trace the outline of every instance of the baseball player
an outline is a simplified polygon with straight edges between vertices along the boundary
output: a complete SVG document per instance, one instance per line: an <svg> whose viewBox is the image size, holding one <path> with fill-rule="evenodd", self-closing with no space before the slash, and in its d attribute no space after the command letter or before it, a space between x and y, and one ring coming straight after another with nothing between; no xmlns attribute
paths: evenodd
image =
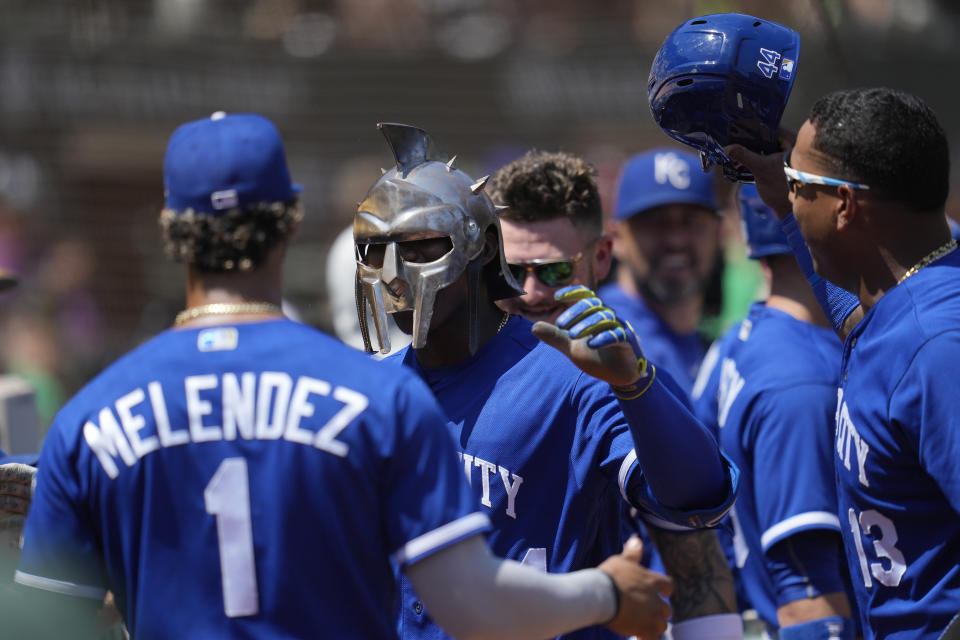
<svg viewBox="0 0 960 640"><path fill-rule="evenodd" d="M835 480L832 464L833 424L841 347L797 265L775 214L762 203L754 185L742 185L738 197L749 258L761 261L771 280L768 300L753 304L746 319L732 329L711 348L693 390L697 415L707 424L717 425L721 447L741 468L742 489L733 512L733 559L743 597L782 640L809 638L854 638L855 630L846 593L849 587L840 535L841 523L837 516Z"/></svg>
<svg viewBox="0 0 960 640"><path fill-rule="evenodd" d="M602 208L594 168L585 160L571 153L532 150L494 172L487 190L492 200L499 206L505 256L511 272L524 290L524 295L499 300L498 305L531 321L554 322L566 307L554 297L557 290L568 285L583 285L595 291L598 282L608 274L611 264L611 237L603 232ZM699 626L713 633L718 615L737 615L733 579L714 531L678 532L643 526L634 518L626 518L624 525L628 532L636 531L656 544L647 545L649 566L664 570L676 580L671 603L674 609L672 632L676 636L686 637L688 627Z"/></svg>
<svg viewBox="0 0 960 640"><path fill-rule="evenodd" d="M614 248L619 264L615 280L599 289L599 297L620 313L634 328L650 358L671 373L685 391L689 393L705 351L705 345L698 331L704 307L705 292L718 256L721 229L711 176L700 169L700 160L693 154L682 150L656 149L636 155L627 162L621 174L615 211Z"/></svg>
<svg viewBox="0 0 960 640"><path fill-rule="evenodd" d="M78 637L109 587L134 638L290 637L380 638L394 635L395 568L405 571L447 629L463 637L532 637L604 622L621 631L651 636L664 628L670 582L635 565L640 549L633 548L596 568L564 576L548 576L491 556L480 535L489 528L489 517L476 508L437 405L423 383L402 371L378 366L333 338L281 316L283 250L303 215L276 128L260 115L220 113L182 126L171 137L164 164L166 203L161 219L167 251L187 264L187 304L172 327L108 367L59 412L44 445L16 582L35 589L42 614L33 622L52 626L51 637Z"/></svg>
<svg viewBox="0 0 960 640"><path fill-rule="evenodd" d="M475 181L454 166L423 131L410 126L386 124L380 126L393 152L396 166L379 178L360 204L353 225L358 254L359 310L369 303L381 350L386 350L386 316L392 312L399 327L412 335L412 346L383 361L385 369L409 368L428 383L443 408L459 450L458 461L493 524L489 539L494 552L548 572L566 572L589 566L618 546L621 503L626 498L652 521L687 529L711 525L726 512L736 491L736 470L721 458L716 442L676 396L682 393L670 379L645 358L632 332L585 287L567 287L556 292L569 307L554 324L531 324L496 307L495 301L522 293L505 260L496 210L484 191L486 179ZM428 615L416 586L405 582L398 627L404 638L444 637ZM609 631L593 628L575 637L610 637Z"/></svg>
<svg viewBox="0 0 960 640"><path fill-rule="evenodd" d="M762 199L784 217L784 227L832 324L846 337L840 362L841 383L837 403L834 460L839 486L839 519L865 638L938 638L960 608L960 477L956 464L960 446L958 398L951 374L960 355L960 256L943 213L949 186L949 151L946 136L933 111L918 97L883 87L831 92L814 103L791 151L783 159L755 154L739 146L730 147L731 157L754 172Z"/></svg>

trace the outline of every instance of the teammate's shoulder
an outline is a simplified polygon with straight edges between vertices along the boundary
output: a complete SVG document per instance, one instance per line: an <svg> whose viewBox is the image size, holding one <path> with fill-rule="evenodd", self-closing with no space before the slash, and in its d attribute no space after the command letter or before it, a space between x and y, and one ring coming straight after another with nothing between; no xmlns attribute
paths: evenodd
<svg viewBox="0 0 960 640"><path fill-rule="evenodd" d="M935 336L960 331L960 254L956 258L952 254L941 262L921 270L886 293L868 312L854 331L854 336L869 336L887 346L895 345L903 352L913 352Z"/></svg>
<svg viewBox="0 0 960 640"><path fill-rule="evenodd" d="M543 343L533 335L532 330L533 323L525 317L518 315L511 315L508 321L501 331L498 337L502 337L503 346L529 352L539 348Z"/></svg>
<svg viewBox="0 0 960 640"><path fill-rule="evenodd" d="M48 436L59 432L70 441L70 436L63 431L67 429L80 429L84 421L118 397L138 386L137 381L154 369L146 364L152 353L169 354L172 331L168 330L149 338L113 361L89 380L61 406L54 418Z"/></svg>
<svg viewBox="0 0 960 640"><path fill-rule="evenodd" d="M626 298L626 294L620 286L615 282L610 282L599 287L596 291L597 295L600 299L605 301L606 298L619 299Z"/></svg>
<svg viewBox="0 0 960 640"><path fill-rule="evenodd" d="M513 316L501 332L500 340L490 346L494 352L490 359L490 367L502 371L506 378L518 377L528 381L523 384L529 384L545 393L558 393L578 387L601 385L608 390L606 384L584 373L565 355L538 339L532 332L533 323L520 316Z"/></svg>
<svg viewBox="0 0 960 640"><path fill-rule="evenodd" d="M832 331L797 319L779 310L756 304L746 319L723 338L723 356L735 360L738 370L748 385L758 391L768 387L777 388L787 383L832 385L836 383L842 355L842 344Z"/></svg>
<svg viewBox="0 0 960 640"><path fill-rule="evenodd" d="M616 282L610 282L598 288L596 294L603 304L627 319L635 322L639 319L645 319L649 314L649 310L642 298L628 293Z"/></svg>

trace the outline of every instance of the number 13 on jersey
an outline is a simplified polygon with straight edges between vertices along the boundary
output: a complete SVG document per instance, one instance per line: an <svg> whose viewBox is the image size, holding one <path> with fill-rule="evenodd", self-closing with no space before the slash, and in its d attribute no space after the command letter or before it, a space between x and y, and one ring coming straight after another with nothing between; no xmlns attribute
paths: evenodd
<svg viewBox="0 0 960 640"><path fill-rule="evenodd" d="M898 536L895 525L890 519L873 509L864 511L858 517L854 508L848 510L848 518L858 556L865 587L870 589L873 585L873 578L883 585L889 587L898 587L906 570L905 558L902 553L896 546ZM863 535L873 539L873 547L877 557L889 561L889 567L885 567L881 561L869 563L863 543Z"/></svg>

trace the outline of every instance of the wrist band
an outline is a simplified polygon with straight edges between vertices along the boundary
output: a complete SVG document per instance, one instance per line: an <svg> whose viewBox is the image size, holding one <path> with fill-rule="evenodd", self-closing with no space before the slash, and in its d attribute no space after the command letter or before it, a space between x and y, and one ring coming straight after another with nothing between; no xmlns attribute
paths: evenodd
<svg viewBox="0 0 960 640"><path fill-rule="evenodd" d="M625 400L632 400L638 398L648 391L654 381L656 374L656 368L652 363L648 364L644 361L643 369L649 369L649 375L645 385L639 391L636 383L630 385L620 386L611 386L615 396L620 399Z"/></svg>

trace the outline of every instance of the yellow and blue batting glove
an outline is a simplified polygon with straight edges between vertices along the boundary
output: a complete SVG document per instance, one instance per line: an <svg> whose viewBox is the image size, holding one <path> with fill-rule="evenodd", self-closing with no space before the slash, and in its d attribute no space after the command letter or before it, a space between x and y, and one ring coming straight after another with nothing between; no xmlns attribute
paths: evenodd
<svg viewBox="0 0 960 640"><path fill-rule="evenodd" d="M567 331L570 338L575 339L589 337L587 344L590 348L598 349L617 344L624 344L631 347L636 358L636 372L643 383L640 387L629 385L625 387L614 387L616 394L627 399L641 395L650 386L654 373L653 368L648 362L640 346L639 341L631 325L625 320L619 319L613 309L606 306L591 289L583 286L569 286L559 289L555 294L555 300L571 304L556 320L556 326Z"/></svg>

